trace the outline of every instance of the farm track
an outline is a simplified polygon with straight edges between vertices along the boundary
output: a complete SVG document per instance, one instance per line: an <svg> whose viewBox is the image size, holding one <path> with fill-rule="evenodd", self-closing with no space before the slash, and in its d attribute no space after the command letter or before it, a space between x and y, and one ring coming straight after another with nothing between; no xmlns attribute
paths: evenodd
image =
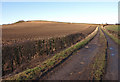
<svg viewBox="0 0 120 82"><path fill-rule="evenodd" d="M105 77L104 75L104 80L118 80L118 44L117 44L105 33L104 32L103 30L103 32L104 34L108 42L108 48L107 53L108 57L108 61Z"/></svg>
<svg viewBox="0 0 120 82"><path fill-rule="evenodd" d="M89 66L93 64L91 63L96 61L94 61L94 58L99 55L98 54L101 50L102 52L102 47L104 47L104 45L100 43L100 33L99 29L98 31L94 38L86 45L82 48L77 51L78 52L73 52L73 53L69 58L59 65L47 73L43 76L39 78L36 79L45 80L91 80L90 75L92 67L91 69ZM107 56L107 65L106 70L104 75L103 80L116 80L117 82L118 78L118 71L119 73L118 64L118 58L119 60L118 53L118 44L116 44L102 29L102 31L104 34L105 38L106 38L108 43Z"/></svg>
<svg viewBox="0 0 120 82"><path fill-rule="evenodd" d="M91 70L88 68L92 61L94 57L98 52L100 49L100 44L98 40L100 32L98 31L97 35L84 47L81 49L77 51L77 53L73 55L68 59L60 65L47 74L40 79L55 80L89 80L90 76L90 74Z"/></svg>

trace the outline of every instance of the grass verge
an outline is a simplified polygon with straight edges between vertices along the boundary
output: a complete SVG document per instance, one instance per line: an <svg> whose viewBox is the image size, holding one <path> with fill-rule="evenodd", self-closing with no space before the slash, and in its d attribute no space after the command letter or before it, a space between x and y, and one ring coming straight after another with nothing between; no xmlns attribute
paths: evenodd
<svg viewBox="0 0 120 82"><path fill-rule="evenodd" d="M100 35L99 39L100 43L101 47L100 45L100 50L94 58L93 62L91 66L92 68L91 74L91 78L94 80L102 80L103 76L105 72L107 61L107 53L106 55L107 49L107 41L102 31L101 30L100 28L99 32L100 30Z"/></svg>
<svg viewBox="0 0 120 82"><path fill-rule="evenodd" d="M105 27L107 30L115 31L116 32L120 31L119 25L109 25Z"/></svg>
<svg viewBox="0 0 120 82"><path fill-rule="evenodd" d="M104 32L111 38L118 44L120 45L120 40L116 37L110 33L105 29L104 29L101 27Z"/></svg>
<svg viewBox="0 0 120 82"><path fill-rule="evenodd" d="M98 28L98 27L93 31L95 32L93 32L84 39L83 40L79 42L74 45L73 45L70 47L56 54L51 58L45 61L40 65L31 69L29 69L17 74L4 79L5 80L28 80L33 79L31 80L39 79L39 78L50 70L63 61L68 57L74 52L81 48L82 47L86 44L97 34Z"/></svg>

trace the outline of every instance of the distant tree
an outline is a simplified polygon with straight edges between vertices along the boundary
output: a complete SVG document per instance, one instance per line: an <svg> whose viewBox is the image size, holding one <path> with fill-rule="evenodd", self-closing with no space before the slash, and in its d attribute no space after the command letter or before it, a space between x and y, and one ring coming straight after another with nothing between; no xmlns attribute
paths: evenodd
<svg viewBox="0 0 120 82"><path fill-rule="evenodd" d="M20 21L16 22L17 23L26 22L23 20L18 20Z"/></svg>
<svg viewBox="0 0 120 82"><path fill-rule="evenodd" d="M107 22L106 25L108 25Z"/></svg>

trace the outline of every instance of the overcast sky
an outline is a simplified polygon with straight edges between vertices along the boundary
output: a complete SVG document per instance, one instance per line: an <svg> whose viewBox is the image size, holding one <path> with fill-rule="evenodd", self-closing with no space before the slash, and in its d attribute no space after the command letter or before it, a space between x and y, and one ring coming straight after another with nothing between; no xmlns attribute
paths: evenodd
<svg viewBox="0 0 120 82"><path fill-rule="evenodd" d="M19 20L26 20L24 21L31 20L40 20L57 21L68 22L85 23L111 23L113 24L118 22L118 2L114 2L112 1L110 2L3 2L2 5L2 24L6 24L15 22Z"/></svg>

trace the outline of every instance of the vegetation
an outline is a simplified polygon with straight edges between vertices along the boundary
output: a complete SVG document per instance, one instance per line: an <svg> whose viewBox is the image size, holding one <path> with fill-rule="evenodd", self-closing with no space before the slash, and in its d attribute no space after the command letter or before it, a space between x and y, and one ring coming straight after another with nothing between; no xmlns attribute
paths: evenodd
<svg viewBox="0 0 120 82"><path fill-rule="evenodd" d="M32 69L28 69L28 70L22 72L10 77L6 78L6 80L20 80L35 79L40 78L43 74L47 72L53 68L57 65L59 64L72 54L72 53L76 51L80 48L82 47L90 41L96 34L98 30L98 28L96 28L96 30L87 37L79 42L64 50L56 54L51 58L45 61L39 66L36 67Z"/></svg>
<svg viewBox="0 0 120 82"><path fill-rule="evenodd" d="M78 42L85 38L88 35L95 30L96 26L96 25L77 24L73 24L55 23L51 22L45 23L45 24L41 22L37 23L32 21L30 22L26 22L20 21L24 23L19 23L19 24L3 26L2 31L2 37L3 35L2 42L2 69L3 73L2 74L3 76L7 75L11 73L16 73L26 70L24 69L32 68L38 65L39 61L40 63L42 62L50 57L54 56L54 54L59 52L64 49L65 49ZM31 61L36 61L36 63L35 63ZM29 64L31 65L28 65Z"/></svg>
<svg viewBox="0 0 120 82"><path fill-rule="evenodd" d="M102 46L102 48L100 48L100 52L98 52L98 54L94 57L93 64L90 66L92 67L91 78L94 80L102 80L103 75L104 75L107 61L107 53L106 55L107 49L107 41L102 31L100 29L100 35L99 39L100 43Z"/></svg>
<svg viewBox="0 0 120 82"><path fill-rule="evenodd" d="M26 22L24 20L20 20L16 22L14 23L19 23Z"/></svg>
<svg viewBox="0 0 120 82"><path fill-rule="evenodd" d="M108 30L115 31L117 32L120 31L120 27L117 25L112 25L104 27Z"/></svg>
<svg viewBox="0 0 120 82"><path fill-rule="evenodd" d="M2 63L3 61L2 65L3 71L3 75L13 72L14 70L22 64L28 61L28 62L34 58L34 56L39 56L44 55L42 56L46 55L50 55L54 53L56 53L74 44L83 39L84 39L84 35L81 33L75 33L77 34L72 34L64 37L52 38L51 38L47 40L39 40L28 42L27 42L20 44L9 46L3 46L2 50L3 58ZM7 61L5 61L9 58L12 58L10 59Z"/></svg>
<svg viewBox="0 0 120 82"><path fill-rule="evenodd" d="M107 27L105 27L105 29L104 28L102 28L104 32L106 33L107 35L110 36L116 43L120 45L119 33L118 33L120 30L119 27L117 25L113 25L113 26L107 26ZM112 30L113 32L109 31ZM113 31L116 31L116 32ZM117 28L118 27L118 28ZM117 32L117 33L116 32Z"/></svg>

